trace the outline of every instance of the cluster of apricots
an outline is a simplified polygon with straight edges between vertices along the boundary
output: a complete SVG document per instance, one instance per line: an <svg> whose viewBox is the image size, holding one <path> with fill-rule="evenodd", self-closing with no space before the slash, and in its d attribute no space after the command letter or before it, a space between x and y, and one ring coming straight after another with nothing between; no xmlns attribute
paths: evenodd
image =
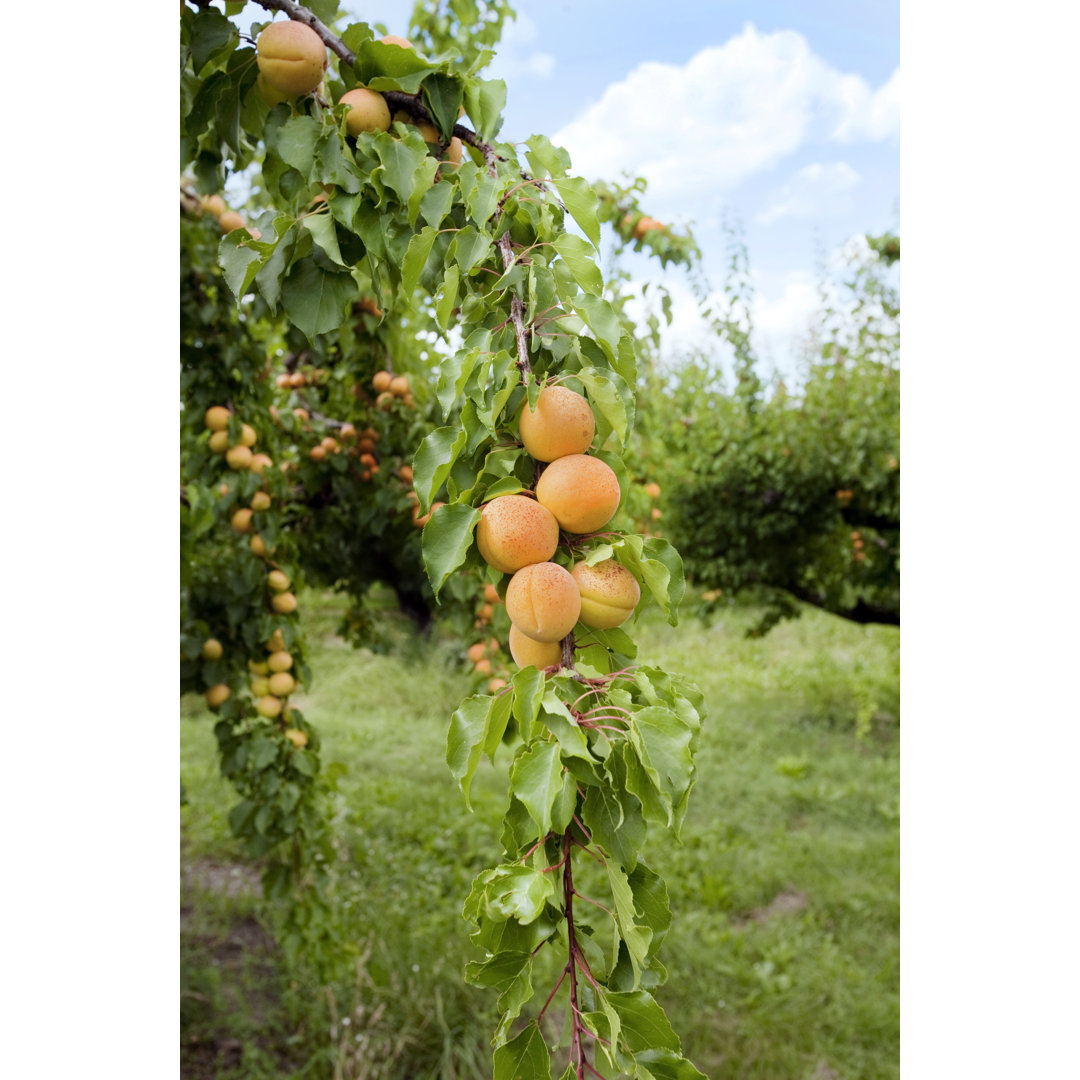
<svg viewBox="0 0 1080 1080"><path fill-rule="evenodd" d="M328 63L326 47L317 33L307 26L294 21L273 22L263 30L256 43L258 70L257 87L266 104L270 106L321 90ZM398 112L392 117L384 95L366 87L358 86L344 93L337 104L345 106L346 133L354 138L364 132L388 132L394 120L417 126L426 143L438 145L443 161L453 166L459 166L464 156L461 140L453 136L444 151L437 131L430 122L416 119L406 112ZM406 48L415 48L411 42L394 34L380 38L381 43Z"/></svg>
<svg viewBox="0 0 1080 1080"><path fill-rule="evenodd" d="M510 620L509 649L518 667L559 667L563 659L563 642L579 620L586 626L601 629L618 627L632 614L640 598L640 587L634 575L611 558L590 566L580 560L569 571L552 561L562 532L579 535L595 534L611 520L620 504L621 492L615 472L602 460L587 453L595 435L595 418L585 397L561 385L548 385L541 391L534 411L524 402L518 425L525 450L538 462L547 463L531 494L499 496L484 505L475 533L479 552L490 567L511 576L503 597Z"/></svg>
<svg viewBox="0 0 1080 1080"><path fill-rule="evenodd" d="M850 539L852 544L854 557L855 561L860 562L864 561L866 557L864 550L864 542L859 531L855 530L850 533Z"/></svg>
<svg viewBox="0 0 1080 1080"><path fill-rule="evenodd" d="M242 423L238 443L232 444L228 430L231 415L230 410L223 406L212 406L206 412L204 419L205 426L211 433L208 446L213 453L223 453L230 468L240 471L249 470L261 475L264 469L274 464L267 454L252 452L257 440L257 434L249 424Z"/></svg>
<svg viewBox="0 0 1080 1080"><path fill-rule="evenodd" d="M217 194L212 194L201 198L198 208L203 212L208 213L215 217L223 232L228 233L240 228L246 228L249 234L256 240L261 238L261 232L257 228L247 226L246 219L236 211L228 208L221 195Z"/></svg>
<svg viewBox="0 0 1080 1080"><path fill-rule="evenodd" d="M415 407L415 399L411 391L407 375L394 375L390 370L379 370L372 379L372 386L376 393L375 403L377 408L385 411L391 408L395 400L399 398L406 407L411 408Z"/></svg>
<svg viewBox="0 0 1080 1080"><path fill-rule="evenodd" d="M474 673L483 677L489 677L487 688L489 693L496 693L508 684L508 679L502 676L510 674L505 662L502 646L497 637L492 636L488 639L480 639L468 648L467 656L473 667ZM496 606L502 605L503 601L494 585L485 583L483 593L483 599L478 609L474 628L482 632L487 630L493 619Z"/></svg>
<svg viewBox="0 0 1080 1080"><path fill-rule="evenodd" d="M282 389L299 389L309 386L323 385L329 380L329 370L318 368L281 373L275 379L276 385Z"/></svg>

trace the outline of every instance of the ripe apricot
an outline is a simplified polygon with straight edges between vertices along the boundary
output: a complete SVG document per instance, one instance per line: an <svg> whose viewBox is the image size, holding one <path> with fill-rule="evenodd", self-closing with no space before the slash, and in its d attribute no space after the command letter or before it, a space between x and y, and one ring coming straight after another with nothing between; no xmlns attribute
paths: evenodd
<svg viewBox="0 0 1080 1080"><path fill-rule="evenodd" d="M412 467L408 465L403 465L398 471L398 476L403 482L412 484L414 476Z"/></svg>
<svg viewBox="0 0 1080 1080"><path fill-rule="evenodd" d="M554 515L536 501L520 495L507 495L495 498L483 507L476 531L478 550L488 564L503 573L512 573L531 563L543 563L551 558L558 544L558 524Z"/></svg>
<svg viewBox="0 0 1080 1080"><path fill-rule="evenodd" d="M408 39L395 35L385 35L378 40L385 44L391 44L406 48L415 49L415 47Z"/></svg>
<svg viewBox="0 0 1080 1080"><path fill-rule="evenodd" d="M509 636L509 649L516 664L521 668L532 666L539 668L561 665L562 649L560 642L548 643L538 642L524 634L516 626L511 625Z"/></svg>
<svg viewBox="0 0 1080 1080"><path fill-rule="evenodd" d="M383 411L387 411L392 407L395 397L391 392L387 391L379 393L375 401L376 407Z"/></svg>
<svg viewBox="0 0 1080 1080"><path fill-rule="evenodd" d="M267 581L272 590L276 592L282 592L287 590L290 585L290 580L287 574L277 568L269 572L267 576Z"/></svg>
<svg viewBox="0 0 1080 1080"><path fill-rule="evenodd" d="M274 611L280 614L289 614L296 610L297 602L295 595L291 592L284 592L274 595L271 599L271 605Z"/></svg>
<svg viewBox="0 0 1080 1080"><path fill-rule="evenodd" d="M384 132L389 130L391 121L390 112L385 99L381 94L363 87L357 87L343 94L339 103L349 107L345 117L346 129L349 135L356 136L363 132Z"/></svg>
<svg viewBox="0 0 1080 1080"><path fill-rule="evenodd" d="M481 641L471 645L467 651L467 656L470 662L475 663L479 661L485 654L487 650L487 646L485 642Z"/></svg>
<svg viewBox="0 0 1080 1080"><path fill-rule="evenodd" d="M493 617L494 611L492 603L484 603L478 612L478 617L484 621L488 621Z"/></svg>
<svg viewBox="0 0 1080 1080"><path fill-rule="evenodd" d="M587 626L599 629L607 629L619 626L629 618L640 599L640 587L634 575L613 559L606 559L590 567L581 561L572 568L571 575L578 587L581 598L580 620Z"/></svg>
<svg viewBox="0 0 1080 1080"><path fill-rule="evenodd" d="M239 440L239 444L250 448L254 446L257 440L257 435L254 428L250 425L245 423L241 425L241 431Z"/></svg>
<svg viewBox="0 0 1080 1080"><path fill-rule="evenodd" d="M285 731L285 735L293 744L296 748L301 749L307 745L308 741L308 737L306 733L294 728L290 728Z"/></svg>
<svg viewBox="0 0 1080 1080"><path fill-rule="evenodd" d="M393 377L389 371L383 370L376 373L372 379L372 385L375 391L379 393L389 390Z"/></svg>
<svg viewBox="0 0 1080 1080"><path fill-rule="evenodd" d="M263 453L253 454L251 461L250 469L257 474L261 475L264 468L273 466L273 461L267 454Z"/></svg>
<svg viewBox="0 0 1080 1080"><path fill-rule="evenodd" d="M388 388L391 393L397 397L402 397L409 392L409 384L406 376L397 376L392 379Z"/></svg>
<svg viewBox="0 0 1080 1080"><path fill-rule="evenodd" d="M651 519L654 521L660 520L662 516L662 512L659 507L654 507L651 511Z"/></svg>
<svg viewBox="0 0 1080 1080"><path fill-rule="evenodd" d="M217 194L213 194L208 196L204 196L201 203L203 210L217 217L226 212L227 207L221 195Z"/></svg>
<svg viewBox="0 0 1080 1080"><path fill-rule="evenodd" d="M262 676L251 679L250 688L253 696L257 699L270 694L269 678Z"/></svg>
<svg viewBox="0 0 1080 1080"><path fill-rule="evenodd" d="M286 648L282 629L278 628L273 633L266 645L267 651L271 653L284 650Z"/></svg>
<svg viewBox="0 0 1080 1080"><path fill-rule="evenodd" d="M252 554L259 558L266 557L268 550L264 540L259 534L253 534L250 539L249 544Z"/></svg>
<svg viewBox="0 0 1080 1080"><path fill-rule="evenodd" d="M219 640L211 638L206 640L202 647L202 658L209 661L220 659L223 654L223 646Z"/></svg>
<svg viewBox="0 0 1080 1080"><path fill-rule="evenodd" d="M267 695L260 698L256 704L256 710L260 716L270 719L274 719L278 717L282 710L282 703L280 699L271 695Z"/></svg>
<svg viewBox="0 0 1080 1080"><path fill-rule="evenodd" d="M506 686L507 686L507 682L505 679L496 677L488 681L488 691L490 694L494 694Z"/></svg>
<svg viewBox="0 0 1080 1080"><path fill-rule="evenodd" d="M207 409L204 418L205 427L214 432L223 431L227 428L231 414L228 409L222 406L214 406Z"/></svg>
<svg viewBox="0 0 1080 1080"><path fill-rule="evenodd" d="M318 462L323 460L326 456L327 451L325 447L320 444L311 448L309 452L309 457L314 461Z"/></svg>
<svg viewBox="0 0 1080 1080"><path fill-rule="evenodd" d="M239 470L250 468L253 456L250 448L242 445L234 445L226 452L226 461L231 468Z"/></svg>
<svg viewBox="0 0 1080 1080"><path fill-rule="evenodd" d="M296 689L296 680L289 672L278 672L273 674L269 678L269 687L271 694L280 697L287 697Z"/></svg>
<svg viewBox="0 0 1080 1080"><path fill-rule="evenodd" d="M243 216L234 210L226 210L218 219L221 229L227 233L246 226L246 222Z"/></svg>
<svg viewBox="0 0 1080 1080"><path fill-rule="evenodd" d="M608 465L598 458L582 454L572 454L557 459L549 464L536 484L536 495L539 502L553 513L560 527L566 531L579 534L595 532L607 524L618 508L621 494L616 474Z"/></svg>
<svg viewBox="0 0 1080 1080"><path fill-rule="evenodd" d="M258 68L268 87L283 94L297 96L309 93L319 86L327 66L326 47L314 30L296 21L288 20L269 24L260 34L256 44Z"/></svg>
<svg viewBox="0 0 1080 1080"><path fill-rule="evenodd" d="M474 663L474 670L477 674L486 675L492 675L492 669L490 660L483 658Z"/></svg>
<svg viewBox="0 0 1080 1080"><path fill-rule="evenodd" d="M502 601L495 586L491 584L485 584L484 589L484 597L486 602L490 604L500 604Z"/></svg>
<svg viewBox="0 0 1080 1080"><path fill-rule="evenodd" d="M244 534L250 531L251 526L252 510L248 508L242 508L235 511L231 519L231 524L233 529L240 534Z"/></svg>
<svg viewBox="0 0 1080 1080"><path fill-rule="evenodd" d="M249 671L258 676L266 676L269 672L268 664L265 662L259 662L249 659L248 664Z"/></svg>
<svg viewBox="0 0 1080 1080"><path fill-rule="evenodd" d="M654 482L644 484L643 489L653 500L659 498L661 491L660 486Z"/></svg>
<svg viewBox="0 0 1080 1080"><path fill-rule="evenodd" d="M583 455L592 442L595 434L595 420L592 410L584 397L566 387L556 385L543 388L533 412L525 401L519 419L521 438L527 452L537 461L551 462L566 455Z"/></svg>
<svg viewBox="0 0 1080 1080"><path fill-rule="evenodd" d="M293 656L287 651L281 650L270 654L266 663L268 668L269 672L274 673L287 672L293 667Z"/></svg>
<svg viewBox="0 0 1080 1080"><path fill-rule="evenodd" d="M210 436L208 444L211 451L215 453L225 453L229 446L229 436L227 431L214 431Z"/></svg>
<svg viewBox="0 0 1080 1080"><path fill-rule="evenodd" d="M270 509L271 501L269 494L260 490L253 495L250 506L253 511L260 512Z"/></svg>
<svg viewBox="0 0 1080 1080"><path fill-rule="evenodd" d="M208 705L212 708L217 708L227 700L231 695L231 690L227 684L222 683L209 688L205 693L205 698Z"/></svg>
<svg viewBox="0 0 1080 1080"><path fill-rule="evenodd" d="M522 633L536 641L545 642L558 642L570 632L579 619L581 608L581 598L576 582L564 568L553 562L539 562L520 568L512 577L506 591L506 609L511 621Z"/></svg>

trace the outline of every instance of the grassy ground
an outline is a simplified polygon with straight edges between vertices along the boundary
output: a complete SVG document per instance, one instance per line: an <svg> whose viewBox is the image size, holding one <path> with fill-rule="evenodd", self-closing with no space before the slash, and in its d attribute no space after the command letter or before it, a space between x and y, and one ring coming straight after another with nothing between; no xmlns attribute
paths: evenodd
<svg viewBox="0 0 1080 1080"><path fill-rule="evenodd" d="M874 1080L899 1076L898 632L888 628L858 627L812 611L757 641L743 636L755 613L732 608L709 628L693 620L674 630L654 619L635 630L642 660L696 675L710 709L698 756L699 772L681 847L657 839L646 858L668 882L674 921L661 954L671 977L659 994L689 1057L714 1080ZM195 697L181 703L181 772L189 801L182 815L182 1064L185 1077L461 1078L490 1076L490 1033L494 1028L494 995L464 985L460 975L470 949L459 908L474 874L497 859L506 767L482 767L474 785L474 814L468 815L443 760L448 715L472 685L459 663L460 648L418 642L394 657L353 650L335 637L336 599L310 596L303 601L317 682L300 706L323 733L323 761L344 763L338 817L351 857L346 891L355 938L366 950L351 984L324 990L286 967L258 919L257 868L245 866L227 830L231 791L218 775L211 717Z"/></svg>

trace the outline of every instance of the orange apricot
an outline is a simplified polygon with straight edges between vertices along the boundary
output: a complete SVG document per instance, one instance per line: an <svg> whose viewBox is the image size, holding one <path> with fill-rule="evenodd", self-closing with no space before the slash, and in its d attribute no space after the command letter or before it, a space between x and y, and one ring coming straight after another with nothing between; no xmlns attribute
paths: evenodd
<svg viewBox="0 0 1080 1080"><path fill-rule="evenodd" d="M572 568L571 575L578 587L581 598L581 621L587 626L599 629L607 629L619 626L629 618L640 599L640 587L636 578L631 572L612 559L606 559L590 567L581 561Z"/></svg>
<svg viewBox="0 0 1080 1080"><path fill-rule="evenodd" d="M582 534L595 532L608 523L617 510L621 495L617 478L613 470L604 462L598 458L582 454L571 454L557 459L549 464L536 484L537 500L554 515L560 527L567 532Z"/></svg>
<svg viewBox="0 0 1080 1080"><path fill-rule="evenodd" d="M315 31L299 22L288 20L282 22L272 23L263 30L256 43L258 69L268 87L281 94L296 96L309 93L319 86L327 65L326 47Z"/></svg>
<svg viewBox="0 0 1080 1080"><path fill-rule="evenodd" d="M558 544L558 524L554 515L534 500L521 495L498 496L483 507L476 531L476 539L480 554L490 566L504 573L512 573L530 564L546 562L554 554Z"/></svg>
<svg viewBox="0 0 1080 1080"><path fill-rule="evenodd" d="M583 454L592 443L595 432L595 420L592 410L584 397L566 387L556 385L543 388L533 412L525 401L519 420L521 438L527 452L536 460L550 462L565 456Z"/></svg>
<svg viewBox="0 0 1080 1080"><path fill-rule="evenodd" d="M562 655L562 648L559 642L547 643L539 642L525 635L516 626L511 625L509 636L509 649L516 664L521 668L532 666L539 668L561 665Z"/></svg>
<svg viewBox="0 0 1080 1080"><path fill-rule="evenodd" d="M539 562L522 567L512 577L506 591L506 609L511 621L522 633L538 642L558 642L569 633L577 622L581 612L581 597L576 583L567 570L553 562Z"/></svg>

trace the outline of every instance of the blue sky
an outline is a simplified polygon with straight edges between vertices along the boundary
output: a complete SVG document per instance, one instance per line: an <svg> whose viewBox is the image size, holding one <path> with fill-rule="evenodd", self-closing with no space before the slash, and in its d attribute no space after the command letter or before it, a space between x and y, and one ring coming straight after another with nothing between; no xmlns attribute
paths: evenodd
<svg viewBox="0 0 1080 1080"><path fill-rule="evenodd" d="M755 314L759 352L783 373L794 371L798 344L817 301L817 279L823 262L832 262L852 235L899 227L899 4L846 0L816 0L812 3L685 0L517 0L518 21L508 24L501 52L487 74L507 81L508 94L502 138L519 141L541 131L570 150L575 169L590 177L618 177L624 170L647 176L646 212L668 223L691 223L705 255L705 271L716 288L722 283L724 258L723 216L735 215L743 222L756 291ZM629 264L636 277L663 280L673 291L676 323L666 338L666 349L675 354L706 338L684 278L643 258ZM412 0L344 0L343 10L404 35Z"/></svg>

